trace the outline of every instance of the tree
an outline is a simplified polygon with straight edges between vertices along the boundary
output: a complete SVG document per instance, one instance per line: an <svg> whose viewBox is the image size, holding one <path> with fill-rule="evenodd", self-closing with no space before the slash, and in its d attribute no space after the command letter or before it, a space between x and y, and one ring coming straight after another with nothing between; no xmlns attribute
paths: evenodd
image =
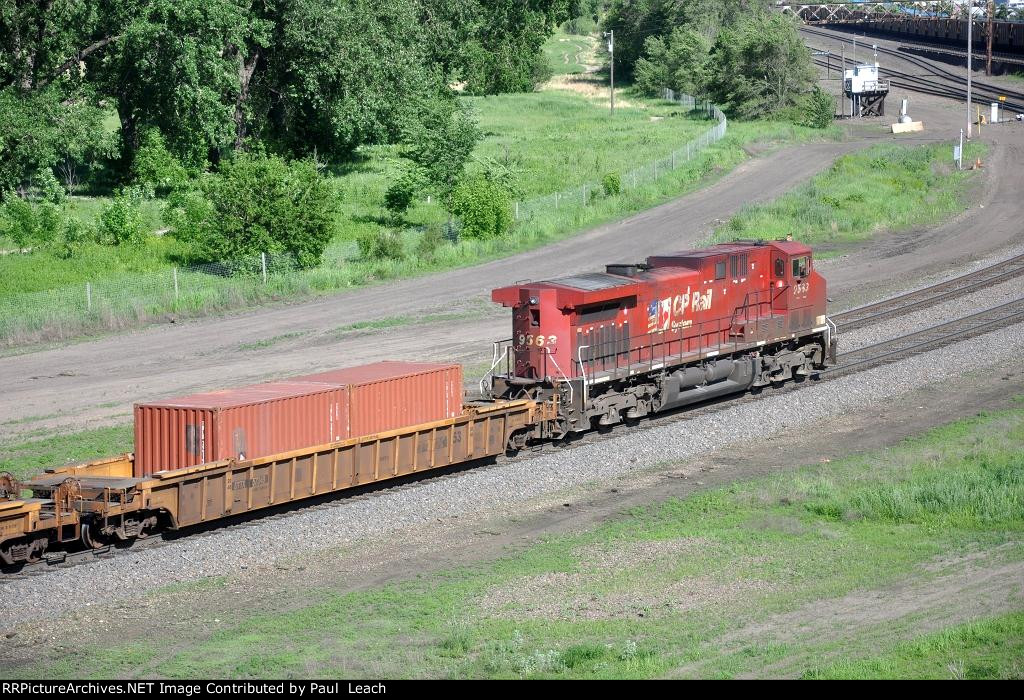
<svg viewBox="0 0 1024 700"><path fill-rule="evenodd" d="M175 236L187 242L196 257L207 261L234 260L263 253L284 253L292 256L300 267L312 267L320 262L323 252L333 236L336 208L334 191L312 160L287 162L281 157L242 153L223 163L219 173L205 175L197 190L172 195L169 218L175 229Z"/></svg>
<svg viewBox="0 0 1024 700"><path fill-rule="evenodd" d="M710 72L710 60L711 42L702 34L691 28L675 28L668 37L650 37L646 40L644 55L637 62L635 68L635 79L637 87L646 94L659 97L663 89L667 88L693 95L703 94L707 88Z"/></svg>
<svg viewBox="0 0 1024 700"><path fill-rule="evenodd" d="M241 93L239 48L266 40L270 26L247 0L123 0L106 19L118 30L118 39L106 49L101 59L93 57L90 66L104 92L115 98L120 121L124 168L130 167L145 127L158 127L171 151L188 165L201 166L234 146L237 137L236 106Z"/></svg>
<svg viewBox="0 0 1024 700"><path fill-rule="evenodd" d="M113 150L113 137L103 126L103 112L84 95L74 99L67 99L63 91L54 85L25 92L15 87L0 88L0 191L16 190L24 195L30 183L51 174L57 167L70 193L76 183L79 166L93 164Z"/></svg>
<svg viewBox="0 0 1024 700"><path fill-rule="evenodd" d="M729 113L741 118L762 118L798 104L802 96L809 92L815 81L815 74L810 59L810 52L798 35L794 20L777 13L759 12L745 19L734 28L725 29L720 32L713 48L711 62L710 96Z"/></svg>
<svg viewBox="0 0 1024 700"><path fill-rule="evenodd" d="M480 136L474 116L465 108L453 102L438 100L421 104L423 119L409 124L405 135L406 155L417 167L425 180L438 194L449 210L451 195L461 178L466 164Z"/></svg>

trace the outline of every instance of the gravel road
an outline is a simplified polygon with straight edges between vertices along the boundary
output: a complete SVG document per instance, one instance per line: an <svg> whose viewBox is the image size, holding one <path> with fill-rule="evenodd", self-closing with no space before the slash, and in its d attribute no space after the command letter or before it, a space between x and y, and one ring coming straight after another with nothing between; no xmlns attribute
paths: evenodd
<svg viewBox="0 0 1024 700"><path fill-rule="evenodd" d="M894 398L923 385L957 376L977 368L976 359L983 348L988 361L996 363L1019 357L1024 348L1024 324L1020 324L887 366L819 384L809 384L797 391L727 406L718 411L650 429L630 432L601 442L582 445L511 464L468 471L442 480L424 482L369 498L341 501L332 507L299 512L281 518L255 522L246 527L173 542L162 547L68 569L51 571L0 586L0 601L9 627L41 615L50 617L93 603L128 599L173 582L269 566L298 554L314 552L422 524L516 503L585 483L646 469L744 441L762 441L774 434L842 416L846 411Z"/></svg>

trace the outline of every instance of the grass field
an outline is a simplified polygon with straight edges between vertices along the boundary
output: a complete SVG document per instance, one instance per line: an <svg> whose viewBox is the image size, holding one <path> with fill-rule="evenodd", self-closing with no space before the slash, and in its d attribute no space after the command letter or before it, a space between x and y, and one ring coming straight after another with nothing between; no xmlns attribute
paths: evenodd
<svg viewBox="0 0 1024 700"><path fill-rule="evenodd" d="M973 171L958 171L950 156L952 150L947 144L925 146L884 145L839 158L828 171L815 177L807 184L771 202L747 207L715 232L713 240L720 241L742 238L780 239L789 234L806 243L842 245L861 241L881 232L897 231L937 223L966 209L965 183L974 175ZM969 144L965 149L965 163L985 154L985 144Z"/></svg>
<svg viewBox="0 0 1024 700"><path fill-rule="evenodd" d="M277 677L314 675L356 677L638 678L666 676L925 677L1021 678L1022 619L1019 609L963 620L969 602L950 581L970 581L1000 567L1018 567L1024 556L1024 407L959 421L887 449L650 505L587 532L552 538L492 563L421 575L404 582L355 593L312 592L315 602L284 613L247 615L188 643L154 637L122 648L62 650L60 658L33 671L39 677L132 676L141 663L152 673L168 677Z"/></svg>
<svg viewBox="0 0 1024 700"><path fill-rule="evenodd" d="M129 452L133 450L133 430L130 424L64 434L59 431L43 430L39 436L30 435L14 440L0 438L0 471L8 471L20 480L39 474L45 469ZM5 425L0 425L0 434L4 429Z"/></svg>
<svg viewBox="0 0 1024 700"><path fill-rule="evenodd" d="M546 42L543 48L554 75L580 73L584 72L597 61L594 55L597 41L593 36L584 36L557 32Z"/></svg>

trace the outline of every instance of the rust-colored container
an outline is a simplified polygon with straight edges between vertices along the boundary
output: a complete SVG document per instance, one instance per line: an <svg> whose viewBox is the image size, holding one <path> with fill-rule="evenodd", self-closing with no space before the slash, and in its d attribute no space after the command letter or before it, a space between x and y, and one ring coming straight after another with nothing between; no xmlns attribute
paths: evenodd
<svg viewBox="0 0 1024 700"><path fill-rule="evenodd" d="M158 471L178 469L228 458L251 459L349 438L347 389L335 384L288 381L270 383L234 389L201 393L160 402L135 405L135 476L146 476Z"/></svg>
<svg viewBox="0 0 1024 700"><path fill-rule="evenodd" d="M394 361L383 361L372 364L297 377L290 381L324 383L347 386L349 404L348 409L349 437L358 437L459 416L463 410L462 370L460 365Z"/></svg>

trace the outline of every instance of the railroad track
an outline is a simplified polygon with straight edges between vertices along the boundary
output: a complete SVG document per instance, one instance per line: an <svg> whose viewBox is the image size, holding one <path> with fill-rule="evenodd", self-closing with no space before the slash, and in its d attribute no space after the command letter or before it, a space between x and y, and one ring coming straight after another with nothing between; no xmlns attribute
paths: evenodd
<svg viewBox="0 0 1024 700"><path fill-rule="evenodd" d="M856 368L862 370L882 363L904 358L1014 324L1024 322L1024 297L1013 301L918 331L844 353L842 363L820 371L816 375L822 378L829 378L845 374Z"/></svg>
<svg viewBox="0 0 1024 700"><path fill-rule="evenodd" d="M1009 280L1024 274L1024 255L1019 255L967 274L883 300L844 311L830 316L842 332L863 327L917 310L931 306L967 293L971 293Z"/></svg>
<svg viewBox="0 0 1024 700"><path fill-rule="evenodd" d="M41 575L57 569L66 569L93 562L113 559L167 546L185 538L194 539L256 527L262 523L334 507L343 501L358 501L413 488L423 481L453 479L465 470L497 469L509 461L524 461L542 454L550 454L619 437L625 433L650 430L686 419L712 414L746 403L759 400L763 395L748 393L724 397L696 407L685 407L646 418L636 424L622 423L601 431L592 431L570 440L527 449L511 459L472 462L399 478L389 482L371 484L341 493L326 494L303 501L239 516L179 533L162 533L120 546L113 544L99 549L49 553L42 560L18 570L0 573L0 584ZM1024 321L1024 298L913 333L840 354L840 365L819 371L811 379L823 381L915 355L1015 323ZM1015 277L1024 271L1024 254L955 278L837 314L832 317L841 330L850 330L902 315L969 291L975 291ZM807 382L791 382L771 389L771 395L800 390ZM183 562L190 563L186 553L182 553Z"/></svg>
<svg viewBox="0 0 1024 700"><path fill-rule="evenodd" d="M891 83L897 86L927 94L961 100L966 98L965 80L962 76L945 69L924 58L893 49L879 46L877 52L896 57L903 61L922 68L932 74L934 78L909 73L886 67L883 72L888 76ZM1012 99L1003 102L1004 106L1019 111L1024 111L1024 93L1008 89L978 80L972 80L972 101L985 105L998 100L1000 95ZM850 39L825 32L802 28L803 33L846 43L853 43ZM815 59L815 63L822 67L829 67L831 62ZM843 65L856 63L851 59L847 59Z"/></svg>

